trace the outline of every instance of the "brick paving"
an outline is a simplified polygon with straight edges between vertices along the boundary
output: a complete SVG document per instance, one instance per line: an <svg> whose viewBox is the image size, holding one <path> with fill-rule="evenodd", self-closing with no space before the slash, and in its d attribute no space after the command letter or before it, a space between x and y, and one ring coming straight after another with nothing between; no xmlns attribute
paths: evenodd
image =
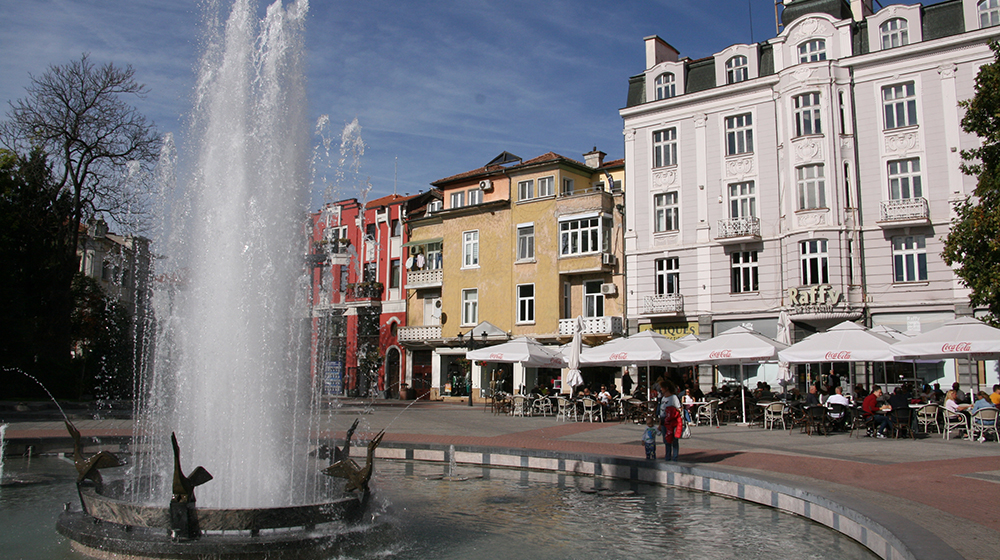
<svg viewBox="0 0 1000 560"><path fill-rule="evenodd" d="M1000 443L944 440L937 434L918 440L882 440L849 437L843 433L822 436L731 425L719 427L694 427L692 439L680 441L680 462L740 472L793 485L799 483L826 492L830 499L865 503L905 519L939 538L967 559L1000 559ZM391 401L374 404L345 401L321 422L322 435L341 435L356 417L361 419L357 436L387 428L386 442L502 447L637 458L644 457L641 426L619 422L597 423L557 422L555 418L497 416L477 406L419 402L407 408ZM66 432L59 421L0 419L0 423L8 423L7 439L66 439ZM130 436L130 420L74 420L84 436ZM899 535L907 542L920 535Z"/></svg>

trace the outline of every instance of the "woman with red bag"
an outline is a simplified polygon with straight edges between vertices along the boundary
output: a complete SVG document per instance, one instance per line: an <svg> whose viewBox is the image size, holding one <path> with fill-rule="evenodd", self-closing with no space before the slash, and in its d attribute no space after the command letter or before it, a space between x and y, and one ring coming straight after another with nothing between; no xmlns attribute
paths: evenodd
<svg viewBox="0 0 1000 560"><path fill-rule="evenodd" d="M661 420L664 445L666 450L665 461L678 461L679 449L679 440L682 436L683 426L681 407L680 401L676 395L676 387L670 380L660 380L659 385L661 396L658 414Z"/></svg>

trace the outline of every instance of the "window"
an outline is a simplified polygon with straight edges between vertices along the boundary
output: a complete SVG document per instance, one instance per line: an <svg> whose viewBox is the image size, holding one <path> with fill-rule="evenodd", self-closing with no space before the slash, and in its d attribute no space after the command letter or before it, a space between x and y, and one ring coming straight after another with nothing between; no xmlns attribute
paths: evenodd
<svg viewBox="0 0 1000 560"><path fill-rule="evenodd" d="M908 44L908 37L907 20L900 18L894 18L883 23L879 28L883 50L900 46L904 46Z"/></svg>
<svg viewBox="0 0 1000 560"><path fill-rule="evenodd" d="M892 200L896 200L916 198L922 197L922 190L919 158L894 161L888 162L889 193Z"/></svg>
<svg viewBox="0 0 1000 560"><path fill-rule="evenodd" d="M977 6L980 22L980 28L985 28L995 26L1000 24L1000 0L980 0Z"/></svg>
<svg viewBox="0 0 1000 560"><path fill-rule="evenodd" d="M917 125L917 113L914 82L905 83L882 87L882 94L886 129L890 129L908 126Z"/></svg>
<svg viewBox="0 0 1000 560"><path fill-rule="evenodd" d="M606 245L606 240L610 235L610 228L607 220L598 217L560 221L560 256L567 256L601 252Z"/></svg>
<svg viewBox="0 0 1000 560"><path fill-rule="evenodd" d="M427 213L430 214L442 210L443 206L443 202L439 200L435 200L428 203L427 209Z"/></svg>
<svg viewBox="0 0 1000 560"><path fill-rule="evenodd" d="M477 188L468 191L468 204L471 205L481 204L483 200L483 191Z"/></svg>
<svg viewBox="0 0 1000 560"><path fill-rule="evenodd" d="M829 282L827 240L823 239L814 239L800 242L800 254L802 274L802 285L824 284Z"/></svg>
<svg viewBox="0 0 1000 560"><path fill-rule="evenodd" d="M674 231L679 229L679 217L678 194L677 190L671 192L658 194L654 195L654 211L655 217L654 232Z"/></svg>
<svg viewBox="0 0 1000 560"><path fill-rule="evenodd" d="M927 263L924 236L906 236L892 238L894 282L927 281Z"/></svg>
<svg viewBox="0 0 1000 560"><path fill-rule="evenodd" d="M738 55L727 60L726 65L727 84L737 83L748 79L748 71L747 58L742 55Z"/></svg>
<svg viewBox="0 0 1000 560"><path fill-rule="evenodd" d="M754 292L758 291L758 255L757 251L737 251L732 254L731 283L731 293L739 293Z"/></svg>
<svg viewBox="0 0 1000 560"><path fill-rule="evenodd" d="M810 209L826 208L825 191L824 166L820 165L810 165L796 168L798 207L799 210Z"/></svg>
<svg viewBox="0 0 1000 560"><path fill-rule="evenodd" d="M423 269L428 270L437 270L442 268L442 243L438 242L436 243L431 243L426 246L426 261Z"/></svg>
<svg viewBox="0 0 1000 560"><path fill-rule="evenodd" d="M535 307L534 288L534 284L517 285L517 323L529 323L534 322L534 311Z"/></svg>
<svg viewBox="0 0 1000 560"><path fill-rule="evenodd" d="M391 237L400 237L402 234L401 222L398 218L391 221Z"/></svg>
<svg viewBox="0 0 1000 560"><path fill-rule="evenodd" d="M677 151L676 128L653 131L653 151L654 167L661 167L675 165L677 164Z"/></svg>
<svg viewBox="0 0 1000 560"><path fill-rule="evenodd" d="M820 98L819 93L808 93L793 97L795 112L795 136L802 136L822 133L821 125L820 104Z"/></svg>
<svg viewBox="0 0 1000 560"><path fill-rule="evenodd" d="M478 289L462 289L462 325L474 325L478 323Z"/></svg>
<svg viewBox="0 0 1000 560"><path fill-rule="evenodd" d="M734 155L753 152L753 142L752 115L748 113L725 118L727 138L727 155Z"/></svg>
<svg viewBox="0 0 1000 560"><path fill-rule="evenodd" d="M679 259L675 257L659 259L655 260L656 272L656 282L655 291L656 295L679 294Z"/></svg>
<svg viewBox="0 0 1000 560"><path fill-rule="evenodd" d="M518 226L517 231L517 260L521 261L534 259L534 230L533 225Z"/></svg>
<svg viewBox="0 0 1000 560"><path fill-rule="evenodd" d="M378 282L378 262L370 262L364 264L363 271L362 282Z"/></svg>
<svg viewBox="0 0 1000 560"><path fill-rule="evenodd" d="M729 185L730 219L743 219L756 217L756 205L755 186L753 181L748 182L738 183Z"/></svg>
<svg viewBox="0 0 1000 560"><path fill-rule="evenodd" d="M561 193L563 196L572 195L574 192L574 180L569 178L562 178L562 184Z"/></svg>
<svg viewBox="0 0 1000 560"><path fill-rule="evenodd" d="M563 309L562 318L568 318L573 316L572 307L572 285L568 282L564 282L563 287Z"/></svg>
<svg viewBox="0 0 1000 560"><path fill-rule="evenodd" d="M528 180L526 181L520 181L518 184L518 200L528 200L534 198L534 180Z"/></svg>
<svg viewBox="0 0 1000 560"><path fill-rule="evenodd" d="M675 76L671 73L663 73L656 77L655 84L656 100L659 100L673 97L676 95L675 86Z"/></svg>
<svg viewBox="0 0 1000 560"><path fill-rule="evenodd" d="M463 233L463 268L468 267L479 267L479 231L469 231Z"/></svg>
<svg viewBox="0 0 1000 560"><path fill-rule="evenodd" d="M602 281L587 281L584 286L584 317L604 317L604 297L601 291Z"/></svg>
<svg viewBox="0 0 1000 560"><path fill-rule="evenodd" d="M826 60L825 40L821 39L815 39L803 43L798 46L799 60L800 63L813 62Z"/></svg>
<svg viewBox="0 0 1000 560"><path fill-rule="evenodd" d="M399 259L394 259L390 261L389 284L389 288L399 288L401 281L401 265Z"/></svg>
<svg viewBox="0 0 1000 560"><path fill-rule="evenodd" d="M555 195L554 186L554 177L550 176L548 177L543 177L538 179L538 197L546 197Z"/></svg>
<svg viewBox="0 0 1000 560"><path fill-rule="evenodd" d="M461 191L462 192L457 192L451 193L450 198L450 208L459 208L464 206L465 192Z"/></svg>

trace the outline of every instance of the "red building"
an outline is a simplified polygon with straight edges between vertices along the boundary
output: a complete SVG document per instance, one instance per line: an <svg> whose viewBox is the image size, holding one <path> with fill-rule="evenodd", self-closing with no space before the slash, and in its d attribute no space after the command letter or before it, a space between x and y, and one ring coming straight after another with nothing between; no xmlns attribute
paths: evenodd
<svg viewBox="0 0 1000 560"><path fill-rule="evenodd" d="M310 304L312 313L312 372L322 385L323 394L333 395L396 397L405 378L404 355L397 339L397 329L406 321L406 291L403 283L405 262L408 257L406 219L413 213L422 214L433 194L428 192L413 196L392 195L366 202L350 199L330 204L310 216L310 252L308 261L311 268Z"/></svg>

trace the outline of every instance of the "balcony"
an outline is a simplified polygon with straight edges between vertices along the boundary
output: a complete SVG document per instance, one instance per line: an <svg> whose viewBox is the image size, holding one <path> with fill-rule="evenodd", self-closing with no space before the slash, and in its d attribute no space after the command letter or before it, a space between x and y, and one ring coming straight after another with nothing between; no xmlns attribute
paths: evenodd
<svg viewBox="0 0 1000 560"><path fill-rule="evenodd" d="M623 321L621 316L606 316L604 317L595 317L583 318L583 329L582 334L603 335L619 335L623 333ZM560 319L559 324L559 335L571 335L575 334L575 330L576 318L569 319Z"/></svg>
<svg viewBox="0 0 1000 560"><path fill-rule="evenodd" d="M682 314L684 310L683 301L683 295L679 294L665 294L661 295L655 295L645 296L644 301L643 313L654 315L671 315Z"/></svg>
<svg viewBox="0 0 1000 560"><path fill-rule="evenodd" d="M402 343L409 342L418 342L441 339L442 334L442 329L441 325L426 325L422 326L413 326L399 327L397 334L398 341Z"/></svg>
<svg viewBox="0 0 1000 560"><path fill-rule="evenodd" d="M344 295L344 301L347 305L352 307L363 306L369 304L380 304L384 286L381 282L360 282L362 283L349 284L346 289Z"/></svg>
<svg viewBox="0 0 1000 560"><path fill-rule="evenodd" d="M913 226L930 225L928 201L922 197L911 198L887 200L881 202L879 226L884 229Z"/></svg>
<svg viewBox="0 0 1000 560"><path fill-rule="evenodd" d="M426 269L424 270L407 271L407 276L406 289L412 289L441 287L443 278L443 269Z"/></svg>
<svg viewBox="0 0 1000 560"><path fill-rule="evenodd" d="M761 237L760 220L756 217L750 217L746 218L739 218L720 220L718 222L718 233L716 237L717 241L724 244L731 244L755 241L760 241Z"/></svg>

